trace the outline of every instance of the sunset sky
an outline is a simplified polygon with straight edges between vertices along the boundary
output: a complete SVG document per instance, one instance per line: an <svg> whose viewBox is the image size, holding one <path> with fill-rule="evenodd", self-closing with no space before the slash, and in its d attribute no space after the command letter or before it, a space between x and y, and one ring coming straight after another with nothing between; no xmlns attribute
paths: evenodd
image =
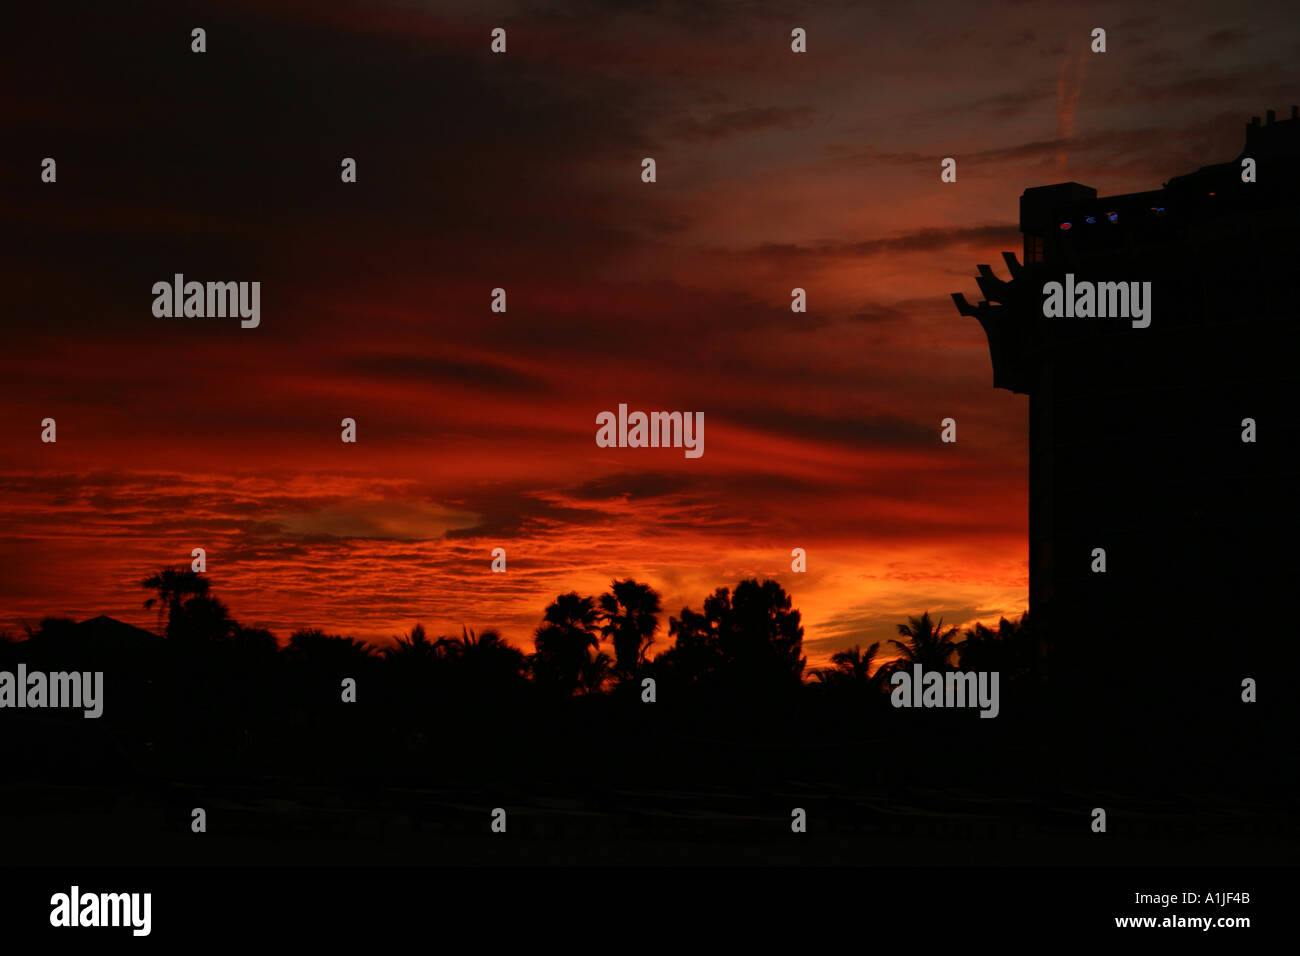
<svg viewBox="0 0 1300 956"><path fill-rule="evenodd" d="M666 618L745 577L776 577L803 613L810 666L845 646L890 638L897 622L925 610L962 625L1027 607L1027 399L994 389L986 341L976 321L958 316L948 293L976 298L975 266L1020 249L1017 200L1024 188L1074 179L1108 194L1138 191L1239 153L1248 117L1295 103L1300 42L1289 3L1168 3L1157 18L1128 3L624 3L257 2L214 12L167 3L52 11L7 38L3 83L4 347L0 352L0 629L53 614L155 623L137 581L206 547L213 589L241 622L287 634L306 625L382 642L422 621L433 634L493 626L526 650L545 605L561 591L600 594L614 577L636 577L660 590ZM194 281L261 281L261 327L226 318L155 318L150 288L180 272ZM704 450L597 448L595 416L618 407L704 412ZM808 573L790 572L791 548L808 549ZM489 32L508 30L508 53L489 53ZM1108 53L1088 52L1092 28L1106 28ZM941 158L957 158L958 182L940 183ZM342 157L357 159L358 183L340 183ZM790 312L791 288L807 289L808 313ZM489 572L492 548L506 548L509 572ZM957 419L957 444L939 442L942 418ZM43 157L57 159L57 184L39 182ZM189 52L194 26L206 28L208 53ZM357 419L358 443L340 442L342 418ZM790 52L793 27L807 29L808 53ZM490 312L492 288L506 288L508 313ZM57 419L58 443L40 442L44 417ZM657 159L657 183L640 181L645 156Z"/></svg>

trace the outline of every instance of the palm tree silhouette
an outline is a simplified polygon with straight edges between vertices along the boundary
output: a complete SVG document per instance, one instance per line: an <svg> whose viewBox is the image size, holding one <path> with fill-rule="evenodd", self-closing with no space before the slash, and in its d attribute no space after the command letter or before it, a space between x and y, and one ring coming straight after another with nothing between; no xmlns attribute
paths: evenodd
<svg viewBox="0 0 1300 956"><path fill-rule="evenodd" d="M384 650L384 658L404 663L443 661L449 658L454 651L454 639L443 637L430 641L422 624L417 623L408 635L397 636L395 645Z"/></svg>
<svg viewBox="0 0 1300 956"><path fill-rule="evenodd" d="M872 683L883 668L875 664L880 642L872 643L864 653L859 645L834 653L831 658L832 667L813 670L813 677L824 683L833 683L840 681L861 685Z"/></svg>
<svg viewBox="0 0 1300 956"><path fill-rule="evenodd" d="M603 651L599 651L595 654L588 656L581 666L578 684L580 690L585 694L600 693L614 672L615 661L610 655Z"/></svg>
<svg viewBox="0 0 1300 956"><path fill-rule="evenodd" d="M522 680L525 664L525 656L522 651L505 642L495 629L486 630L480 635L462 626L462 637L449 639L448 649L458 669L467 679L480 687L504 687Z"/></svg>
<svg viewBox="0 0 1300 956"><path fill-rule="evenodd" d="M713 681L724 664L718 634L720 618L709 611L717 606L720 597L716 593L705 600L705 613L700 613L686 607L682 608L681 617L669 617L669 633L674 642L669 649L656 657L653 663L659 674L684 684Z"/></svg>
<svg viewBox="0 0 1300 956"><path fill-rule="evenodd" d="M273 658L280 648L275 637L269 630L236 624L231 635L233 644L238 651L251 659L267 660Z"/></svg>
<svg viewBox="0 0 1300 956"><path fill-rule="evenodd" d="M158 597L146 599L143 606L148 609L158 606L159 626L162 626L165 613L169 622L176 617L181 606L187 598L207 596L210 588L209 579L188 568L166 568L139 582L141 587L158 591Z"/></svg>
<svg viewBox="0 0 1300 956"><path fill-rule="evenodd" d="M362 662L374 658L376 654L375 648L369 644L352 638L328 634L318 628L298 630L292 634L284 652L288 660L315 669L350 673Z"/></svg>
<svg viewBox="0 0 1300 956"><path fill-rule="evenodd" d="M225 642L236 633L239 625L232 617L227 606L216 597L204 593L189 598L174 606L169 618L167 629L168 638L200 643Z"/></svg>
<svg viewBox="0 0 1300 956"><path fill-rule="evenodd" d="M919 663L924 669L941 670L948 668L951 656L960 644L952 639L959 629L954 625L944 628L942 618L937 622L932 622L928 610L919 617L909 616L908 623L896 625L899 635L908 639L904 642L893 640L889 641L903 653L896 663L897 667Z"/></svg>
<svg viewBox="0 0 1300 956"><path fill-rule="evenodd" d="M973 627L964 631L964 641L959 645L958 659L961 666L968 669L1006 672L1007 679L1032 670L1035 664L1035 651L1030 634L1028 612L1015 621L1010 621L1004 617L1000 618L996 631L978 622Z"/></svg>
<svg viewBox="0 0 1300 956"><path fill-rule="evenodd" d="M585 667L589 667L594 653L599 650L599 636L596 630L597 614L594 598L581 596L574 592L558 596L546 609L543 622L536 631L535 642L536 651L531 660L535 678L571 695L578 686Z"/></svg>
<svg viewBox="0 0 1300 956"><path fill-rule="evenodd" d="M659 595L651 586L628 579L611 583L611 590L599 598L604 618L601 635L610 641L614 647L617 673L625 678L635 674L644 663L646 652L653 642L653 636L658 626L658 615L661 609Z"/></svg>

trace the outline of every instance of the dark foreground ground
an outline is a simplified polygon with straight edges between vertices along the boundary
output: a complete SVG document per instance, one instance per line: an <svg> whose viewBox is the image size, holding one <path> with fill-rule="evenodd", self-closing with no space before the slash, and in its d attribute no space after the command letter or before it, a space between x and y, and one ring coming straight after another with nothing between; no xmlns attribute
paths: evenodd
<svg viewBox="0 0 1300 956"><path fill-rule="evenodd" d="M219 740L202 721L160 732L158 741L138 741L89 722L34 720L7 723L0 797L0 841L8 864L298 863L539 864L1265 864L1300 860L1292 718L1260 704L1189 716L1096 714L1079 721L1077 709L1022 701L992 721L970 712L894 711L878 699L847 696L744 709L640 703L635 697L575 699L559 707L436 716L437 732L382 733L358 710L339 710L289 731L261 731L242 741ZM807 811L807 833L791 832L793 809ZM206 810L207 832L191 832L192 809ZM506 833L491 832L491 812L506 810ZM1093 808L1106 810L1106 833L1092 832Z"/></svg>

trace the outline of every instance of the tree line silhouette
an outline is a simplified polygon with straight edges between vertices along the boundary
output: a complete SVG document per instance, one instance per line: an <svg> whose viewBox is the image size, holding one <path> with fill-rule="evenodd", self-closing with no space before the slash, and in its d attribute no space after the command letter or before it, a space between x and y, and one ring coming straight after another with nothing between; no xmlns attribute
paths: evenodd
<svg viewBox="0 0 1300 956"><path fill-rule="evenodd" d="M880 643L838 651L827 667L807 669L800 612L777 581L748 579L712 592L698 611L688 607L667 620L668 647L651 656L661 635L662 600L651 586L631 579L615 580L601 596L561 593L546 607L527 653L493 629L433 637L418 623L385 648L317 628L296 629L282 645L270 631L238 622L201 573L169 567L138 582L151 593L144 606L158 611L158 634L103 617L81 622L52 616L0 641L0 669L104 671L104 716L89 722L77 711L11 710L6 717L23 725L0 750L22 748L17 765L38 777L94 778L94 767L108 774L176 779L278 769L312 775L335 758L375 778L430 764L408 759L413 751L433 755L446 773L459 764L463 779L478 779L494 760L551 774L586 751L565 742L574 739L624 757L636 746L660 747L666 761L696 745L702 728L743 738L782 730L824 706L842 708L829 733L855 733L863 707L888 711L888 675L898 667L998 669L1005 683L1032 670L1027 617L959 632L924 613L899 626L891 661ZM358 706L343 702L342 684L353 678ZM653 678L656 707L645 707L647 678Z"/></svg>
<svg viewBox="0 0 1300 956"><path fill-rule="evenodd" d="M304 674L358 676L373 673L379 663L417 690L424 679L458 687L459 693L518 692L527 684L552 698L605 693L652 678L666 686L778 692L809 683L836 688L855 686L884 688L892 671L918 663L928 670L958 668L1001 671L1008 680L1031 673L1035 659L1027 612L1014 622L1003 618L994 630L980 623L964 631L932 619L928 611L896 626L901 639L887 642L897 654L890 660L879 642L833 653L828 667L807 670L800 612L792 607L791 597L776 581L749 579L705 597L701 612L687 607L667 623L672 645L653 658L648 656L660 629L661 597L651 586L631 579L614 580L603 595L560 594L547 606L533 636L534 652L527 653L505 641L496 629L431 638L421 623L386 648L312 627L294 631L283 646L269 630L242 625L212 592L210 578L186 568L165 568L138 583L153 593L143 607L157 610L160 632L173 663L202 663L206 668L222 657L245 675L277 659ZM68 618L46 617L22 638L3 634L11 658L20 648L44 657L65 658L96 650L75 635L80 625Z"/></svg>
<svg viewBox="0 0 1300 956"><path fill-rule="evenodd" d="M386 648L312 628L294 631L282 651L286 659L305 667L339 670L380 659L414 672L444 670L478 692L490 687L515 688L525 679L559 696L600 693L648 677L674 685L712 685L773 690L802 683L806 667L801 616L787 592L775 581L742 580L735 589L719 588L704 600L702 613L688 608L668 620L672 647L651 660L647 657L659 628L661 597L650 585L628 579L611 581L610 590L596 598L568 591L547 606L534 636L534 653L527 654L505 641L496 629L430 639L421 623ZM979 623L959 634L959 627L932 620L928 611L896 626L902 640L889 640L898 655L886 661L880 642L841 650L831 656L829 667L807 670L812 680L825 686L882 685L895 670L918 663L928 670L963 669L1008 671L1007 678L1023 677L1034 668L1028 612L1014 622L1002 617L995 630ZM158 593L143 604L159 610L159 624L168 639L185 644L225 644L254 657L282 650L268 630L245 627L233 619L227 606L211 594L210 579L191 570L167 568L139 582L142 587ZM45 619L41 630L58 626L57 619Z"/></svg>
<svg viewBox="0 0 1300 956"><path fill-rule="evenodd" d="M655 588L632 579L615 579L602 595L559 594L545 607L528 650L512 645L495 629L434 636L418 623L385 647L318 628L297 629L285 640L237 621L203 575L173 567L140 580L157 615L157 633L103 617L80 622L53 616L0 641L0 670L103 670L103 717L88 721L79 710L6 709L0 757L10 776L0 798L19 808L136 806L156 808L168 832L188 833L190 809L206 800L238 801L276 794L275 835L299 825L296 806L343 800L353 818L392 828L401 844L407 819L477 831L482 806L568 806L625 813L618 826L649 834L670 821L679 841L697 841L706 857L717 825L681 810L706 799L762 816L805 793L819 793L821 819L852 830L865 819L895 825L863 804L937 812L934 795L958 785L1008 808L1029 796L1042 808L1069 804L1070 791L1104 772L1139 794L1160 795L1173 779L1202 787L1195 763L1170 747L1154 757L1148 745L1107 731L1092 751L1082 747L1110 702L1103 684L1090 706L1080 707L1044 678L1029 615L962 629L924 611L896 624L894 639L839 649L824 667L807 667L802 617L776 580L742 580L669 617ZM892 674L913 667L999 672L1002 710L997 720L981 720L972 709L898 709L891 706ZM1195 745L1243 739L1263 754L1288 724L1269 722L1269 711L1242 708L1234 720L1216 711ZM1259 760L1233 777L1264 783L1268 762ZM344 701L343 681L356 681L356 704ZM654 679L655 703L645 704L646 678Z"/></svg>

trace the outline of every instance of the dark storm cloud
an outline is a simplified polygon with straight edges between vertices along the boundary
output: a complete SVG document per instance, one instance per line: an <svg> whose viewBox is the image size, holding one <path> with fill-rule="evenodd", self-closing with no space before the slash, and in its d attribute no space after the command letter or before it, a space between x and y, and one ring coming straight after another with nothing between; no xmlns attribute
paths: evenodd
<svg viewBox="0 0 1300 956"><path fill-rule="evenodd" d="M937 106L934 111L935 115L985 116L992 120L1004 120L1024 115L1044 104L1054 102L1055 91L1037 85L1023 90L1003 92L991 96L979 97L970 101L962 100L946 105Z"/></svg>
<svg viewBox="0 0 1300 956"><path fill-rule="evenodd" d="M1287 72L1292 68L1282 61L1254 63L1245 69L1230 71L1185 69L1162 76L1135 78L1132 82L1100 93L1098 99L1106 105L1137 103L1159 103L1180 100L1192 102L1211 102L1234 98L1243 98L1248 102L1289 101L1295 97L1297 83ZM1156 130L1147 130L1148 135L1158 135Z"/></svg>
<svg viewBox="0 0 1300 956"><path fill-rule="evenodd" d="M471 526L447 531L447 539L506 538L559 530L567 526L591 528L611 523L615 519L596 508L578 508L542 497L542 493L520 486L472 493L447 502L457 508L478 516L477 522Z"/></svg>
<svg viewBox="0 0 1300 956"><path fill-rule="evenodd" d="M695 487L705 479L679 474L648 472L630 472L613 474L593 479L569 490L567 494L573 498L596 501L620 498L633 499L658 498L674 495Z"/></svg>
<svg viewBox="0 0 1300 956"><path fill-rule="evenodd" d="M877 323L901 320L907 318L907 313L891 306L879 303L866 303L862 308L850 314L849 318L854 321L868 323Z"/></svg>
<svg viewBox="0 0 1300 956"><path fill-rule="evenodd" d="M788 18L792 12L790 4L781 0L548 0L537 3L521 3L516 8L528 17L540 22L598 25L617 18L638 18L657 23L669 23L701 29L710 29L728 25L752 28L754 19ZM853 0L829 0L820 4L818 9L835 10L849 5Z"/></svg>
<svg viewBox="0 0 1300 956"><path fill-rule="evenodd" d="M972 227L942 228L928 228L885 238L857 241L827 240L813 244L765 243L748 254L780 259L824 256L861 258L889 253L910 252L928 252L963 244L978 243L1017 243L1021 240L1018 225L994 225Z"/></svg>
<svg viewBox="0 0 1300 956"><path fill-rule="evenodd" d="M814 442L850 446L856 449L877 448L891 448L934 449L934 429L916 422L877 414L866 408L841 408L822 412L788 409L776 406L756 406L750 405L717 408L715 414L725 422L739 424L756 430Z"/></svg>
<svg viewBox="0 0 1300 956"><path fill-rule="evenodd" d="M393 354L344 356L335 363L341 371L364 378L409 380L446 383L539 395L556 391L549 380L541 376L497 362L449 359L440 357Z"/></svg>
<svg viewBox="0 0 1300 956"><path fill-rule="evenodd" d="M715 114L703 120L688 117L669 124L670 133L688 142L716 140L731 136L757 132L772 129L800 129L811 125L817 111L807 107L788 108L774 107L750 107L744 109Z"/></svg>
<svg viewBox="0 0 1300 956"><path fill-rule="evenodd" d="M11 133L59 159L59 190L46 189L28 173L29 155L3 161L17 187L6 216L12 226L3 248L20 271L47 281L11 290L16 306L54 312L56 325L92 329L94 314L128 313L127 324L139 330L149 320L147 292L153 280L177 273L256 277L281 289L317 286L358 294L390 280L508 270L515 277L550 274L577 258L594 266L636 243L619 222L616 199L573 165L603 161L633 164L648 116L638 85L607 73L582 74L518 58L491 58L463 43L428 44L400 34L340 32L320 23L295 23L276 10L242 18L207 10L208 53L189 53L190 17L163 5L137 10L138 26L122 30L104 10L84 9L87 25L102 28L103 43L47 23L15 51L11 67L44 95L45 109L24 114ZM358 183L345 187L338 178L344 156L358 161ZM85 81L73 82L61 64L78 62Z"/></svg>
<svg viewBox="0 0 1300 956"><path fill-rule="evenodd" d="M1206 46L1212 49L1223 49L1238 46L1248 38L1249 34L1243 30L1227 28L1213 31L1205 36L1204 42Z"/></svg>

